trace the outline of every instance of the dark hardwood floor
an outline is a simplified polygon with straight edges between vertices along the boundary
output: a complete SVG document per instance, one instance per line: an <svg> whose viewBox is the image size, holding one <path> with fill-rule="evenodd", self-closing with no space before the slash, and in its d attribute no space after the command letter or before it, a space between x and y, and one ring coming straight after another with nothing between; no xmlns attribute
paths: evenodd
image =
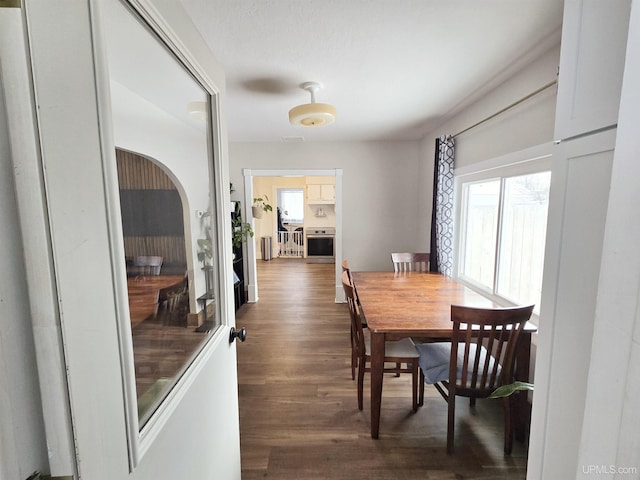
<svg viewBox="0 0 640 480"><path fill-rule="evenodd" d="M365 380L365 404L362 413L357 408L356 383L350 377L349 315L346 304L335 304L334 265L305 263L296 259L275 259L268 262L258 261L259 301L242 307L237 313L237 327L247 327L247 341L238 345L238 368L242 470L242 480L269 478L282 480L331 479L367 480L417 479L523 479L526 475L526 445L514 441L513 455L503 455L503 430L501 402L493 400L478 400L476 407L470 408L467 399L457 401L456 454L446 455L446 403L431 386L425 388L425 404L416 414L411 411L410 375L386 375L384 380L380 434L379 440L371 440L369 425L369 374Z"/></svg>

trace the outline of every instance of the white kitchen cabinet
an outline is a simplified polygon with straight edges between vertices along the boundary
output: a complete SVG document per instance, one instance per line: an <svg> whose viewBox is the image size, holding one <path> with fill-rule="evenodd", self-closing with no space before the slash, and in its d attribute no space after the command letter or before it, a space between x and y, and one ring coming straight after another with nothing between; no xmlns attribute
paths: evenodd
<svg viewBox="0 0 640 480"><path fill-rule="evenodd" d="M307 187L307 204L335 204L335 185L331 184L308 184Z"/></svg>
<svg viewBox="0 0 640 480"><path fill-rule="evenodd" d="M559 70L555 134L555 140L569 139L587 133L614 126L617 122L628 31L631 0L565 0L562 37L562 49Z"/></svg>

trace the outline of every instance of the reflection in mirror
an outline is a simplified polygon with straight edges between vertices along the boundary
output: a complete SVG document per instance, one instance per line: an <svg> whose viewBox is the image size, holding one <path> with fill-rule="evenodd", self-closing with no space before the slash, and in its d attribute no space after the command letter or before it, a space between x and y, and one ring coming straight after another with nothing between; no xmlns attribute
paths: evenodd
<svg viewBox="0 0 640 480"><path fill-rule="evenodd" d="M153 33L120 2L104 2L106 39L122 223L130 317L129 322L133 352L136 392L140 429L145 424L197 355L220 322L219 306L215 302L218 290L215 231L212 201L208 117L209 95Z"/></svg>

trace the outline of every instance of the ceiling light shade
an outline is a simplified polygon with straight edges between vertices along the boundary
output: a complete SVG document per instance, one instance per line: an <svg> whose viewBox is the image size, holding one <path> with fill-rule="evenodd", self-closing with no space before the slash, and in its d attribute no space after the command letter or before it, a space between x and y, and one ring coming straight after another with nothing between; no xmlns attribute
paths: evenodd
<svg viewBox="0 0 640 480"><path fill-rule="evenodd" d="M198 101L193 102L189 102L187 106L187 110L190 116L195 119L199 121L206 121L206 109L207 105L206 102Z"/></svg>
<svg viewBox="0 0 640 480"><path fill-rule="evenodd" d="M308 127L316 127L330 124L335 121L336 113L335 107L331 105L322 103L316 103L315 98L315 93L321 88L321 84L314 82L307 82L302 84L302 88L310 92L311 96L311 103L296 106L289 111L289 120L292 125Z"/></svg>

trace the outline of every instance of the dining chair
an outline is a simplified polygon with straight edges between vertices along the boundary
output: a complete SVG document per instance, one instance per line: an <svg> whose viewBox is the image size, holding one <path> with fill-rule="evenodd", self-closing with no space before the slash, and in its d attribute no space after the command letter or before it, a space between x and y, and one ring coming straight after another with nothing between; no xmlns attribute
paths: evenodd
<svg viewBox="0 0 640 480"><path fill-rule="evenodd" d="M163 306L164 312L169 319L182 318L185 320L185 326L186 324L186 318L188 311L188 295L189 291L188 286L188 275L185 273L183 280L178 284L160 289L158 303Z"/></svg>
<svg viewBox="0 0 640 480"><path fill-rule="evenodd" d="M353 342L356 347L357 355L358 377L357 391L358 405L359 410L363 410L364 373L370 372L370 351L371 353L369 330L363 328L360 311L356 305L356 298L353 285L348 279L347 272L343 272L342 281L349 309ZM385 342L384 373L412 373L412 392L413 412L417 411L418 405L418 359L419 355L414 344L411 339L407 338L401 340ZM393 362L393 367L386 365Z"/></svg>
<svg viewBox="0 0 640 480"><path fill-rule="evenodd" d="M355 307L361 320L362 325L363 329L367 329L367 325L363 318L359 313L359 303L356 290L352 282L351 273L348 262L345 258L342 262L342 269L343 273L346 273L349 283L354 289ZM351 328L350 335L350 340L352 352L351 364L352 376L352 380L355 380L356 376L355 375L358 364L358 351L357 346L355 343L355 334Z"/></svg>
<svg viewBox="0 0 640 480"><path fill-rule="evenodd" d="M355 380L355 374L357 367L358 359L358 355L357 346L355 343L355 336L352 325L350 331L351 357L351 364L352 380ZM352 282L350 269L348 263L348 262L345 258L342 262L342 268L343 274L346 274L349 283L353 287ZM354 295L356 299L355 308L358 308L357 295L354 290Z"/></svg>
<svg viewBox="0 0 640 480"><path fill-rule="evenodd" d="M163 261L163 256L138 256L134 258L134 269L138 275L160 275L161 268Z"/></svg>
<svg viewBox="0 0 640 480"><path fill-rule="evenodd" d="M417 253L399 252L391 254L393 266L395 272L407 272L411 271L422 272L429 272L429 261L430 253Z"/></svg>
<svg viewBox="0 0 640 480"><path fill-rule="evenodd" d="M350 283L351 283L351 274L347 259L343 259L342 264L342 271L347 273L348 278Z"/></svg>
<svg viewBox="0 0 640 480"><path fill-rule="evenodd" d="M452 455L454 448L455 396L469 397L472 406L477 398L487 398L499 386L513 382L516 347L521 333L532 313L534 306L513 307L489 309L466 307L451 305L451 319L453 323L452 342L425 343L415 346L419 352L420 380L420 405L424 404L424 383L433 384L448 404L447 453ZM504 451L507 455L511 453L513 440L512 405L514 399L506 396L503 400L504 412Z"/></svg>

